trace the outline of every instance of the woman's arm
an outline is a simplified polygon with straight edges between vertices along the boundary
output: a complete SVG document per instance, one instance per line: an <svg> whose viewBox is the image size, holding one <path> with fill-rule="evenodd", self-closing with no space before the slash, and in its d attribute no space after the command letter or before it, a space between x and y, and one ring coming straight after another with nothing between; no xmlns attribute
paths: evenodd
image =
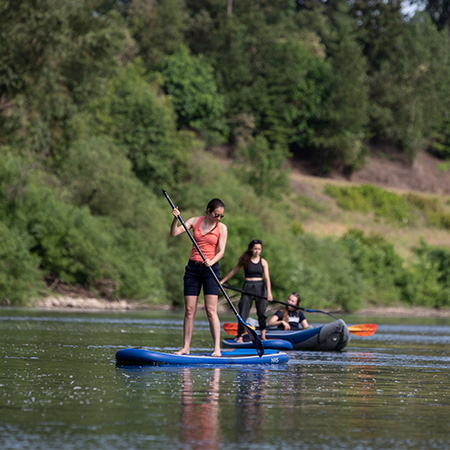
<svg viewBox="0 0 450 450"><path fill-rule="evenodd" d="M270 319L268 323L268 327L277 327L282 324L285 329L286 330L290 330L290 326L289 323L284 321L277 316L277 314L274 314Z"/></svg>
<svg viewBox="0 0 450 450"><path fill-rule="evenodd" d="M172 214L174 215L174 218L171 224L170 235L172 237L178 236L186 231L183 225L178 225L178 217L180 214L178 208L176 208L172 210ZM200 217L193 217L184 222L186 223L185 224L188 229L192 228L199 218Z"/></svg>
<svg viewBox="0 0 450 450"><path fill-rule="evenodd" d="M223 284L228 280L234 276L241 268L241 266L237 265L221 280L221 284Z"/></svg>
<svg viewBox="0 0 450 450"><path fill-rule="evenodd" d="M271 283L269 271L269 265L267 261L265 259L261 258L264 274L264 280L266 285L267 293L267 297L268 301L272 301L273 299L271 288Z"/></svg>
<svg viewBox="0 0 450 450"><path fill-rule="evenodd" d="M306 319L306 318L302 321L300 322L302 323L300 323L303 328L304 329L308 329L310 326Z"/></svg>
<svg viewBox="0 0 450 450"><path fill-rule="evenodd" d="M219 224L220 228L220 235L217 247L217 251L215 256L210 260L205 260L205 265L208 266L212 266L222 258L224 254L227 242L227 239L228 233L226 225L222 223Z"/></svg>

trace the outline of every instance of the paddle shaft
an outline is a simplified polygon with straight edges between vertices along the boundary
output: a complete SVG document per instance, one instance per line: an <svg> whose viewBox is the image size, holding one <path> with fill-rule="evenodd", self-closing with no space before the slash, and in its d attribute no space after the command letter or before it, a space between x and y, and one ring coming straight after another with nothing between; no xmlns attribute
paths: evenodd
<svg viewBox="0 0 450 450"><path fill-rule="evenodd" d="M252 340L260 356L264 355L264 348L262 343L260 339L255 332L255 331L250 328L241 317L236 309L224 288L211 266L208 266L211 274L218 285L222 293L225 297L231 308L238 319L247 330L247 331L252 338ZM180 214L178 218L191 240L193 244L197 250L204 261L206 261L206 259L200 248L192 235L189 230ZM165 189L163 189L163 192L172 208L173 209L177 209Z"/></svg>
<svg viewBox="0 0 450 450"><path fill-rule="evenodd" d="M337 318L331 314L324 311L318 310L313 310L289 304L285 302L279 301L274 299L272 302L295 308L306 312L315 313L322 313L328 315L336 320ZM262 296L244 291L240 289L232 287L228 285L224 285L224 287L241 293L247 295L263 299L267 299L267 297Z"/></svg>

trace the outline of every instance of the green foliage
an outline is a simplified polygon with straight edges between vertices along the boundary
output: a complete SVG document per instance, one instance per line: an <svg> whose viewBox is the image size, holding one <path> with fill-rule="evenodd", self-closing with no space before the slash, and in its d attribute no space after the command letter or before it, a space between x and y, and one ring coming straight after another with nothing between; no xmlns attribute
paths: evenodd
<svg viewBox="0 0 450 450"><path fill-rule="evenodd" d="M147 211L147 206L150 202L148 194L145 190L143 184L132 174L131 163L122 150L114 142L112 138L103 136L77 140L68 151L65 159L61 162L58 173L62 182L66 187L66 198L73 204L81 207L87 205L93 215L107 216L113 219L116 223L126 227L141 228L150 221L147 213L143 218L143 213ZM134 199L130 203L130 198Z"/></svg>
<svg viewBox="0 0 450 450"><path fill-rule="evenodd" d="M314 161L321 166L321 170L337 169L345 173L349 173L356 169L362 167L366 151L364 143L367 139L368 111L369 106L368 101L367 65L362 53L362 49L357 41L357 35L356 24L351 20L347 8L340 7L332 16L330 24L332 30L328 46L329 59L333 68L332 79L322 116L322 132L315 137L313 141L317 150L313 156Z"/></svg>
<svg viewBox="0 0 450 450"><path fill-rule="evenodd" d="M360 230L351 230L340 239L342 243L346 248L350 258L355 268L363 277L369 287L367 298L375 303L392 304L397 303L401 295L401 288L404 272L402 259L395 253L393 245L387 242L382 236L378 235L365 236Z"/></svg>
<svg viewBox="0 0 450 450"><path fill-rule="evenodd" d="M310 234L302 234L283 242L284 255L279 255L288 260L289 267L285 267L284 284L286 290L295 290L301 294L303 300L302 305L309 308L316 309L335 307L340 307L347 311L354 311L360 308L363 304L367 290L366 282L354 267L343 246L331 238L320 239Z"/></svg>
<svg viewBox="0 0 450 450"><path fill-rule="evenodd" d="M131 34L135 40L137 48L136 52L142 59L150 70L158 69L166 56L172 54L183 42L186 25L187 13L185 3L178 0L168 0L160 1L134 0L130 2L121 2L125 8L127 24Z"/></svg>
<svg viewBox="0 0 450 450"><path fill-rule="evenodd" d="M327 185L324 192L335 198L339 206L344 209L366 213L373 212L378 219L382 217L392 222L402 224L413 224L417 218L413 207L404 197L372 185L367 185L344 187L333 185Z"/></svg>
<svg viewBox="0 0 450 450"><path fill-rule="evenodd" d="M417 151L427 146L435 137L442 124L442 119L449 111L448 82L450 75L448 32L438 32L427 16L418 15L406 26L397 28L397 33L389 43L390 53L377 61L379 70L373 72L371 79L371 98L374 103L371 113L371 125L373 134L381 140L392 142L413 159Z"/></svg>
<svg viewBox="0 0 450 450"><path fill-rule="evenodd" d="M0 139L23 148L29 148L44 158L55 155L65 144L65 124L79 105L101 90L104 78L112 75L118 67L118 58L123 48L125 31L119 24L119 17L113 11L104 18L94 14L95 5L90 2L78 2L45 0L38 2L25 0L17 4L6 2L2 9L2 26L0 32L0 90L2 94L2 104L7 108L0 108Z"/></svg>
<svg viewBox="0 0 450 450"><path fill-rule="evenodd" d="M27 210L27 231L33 240L31 252L40 258L42 270L65 283L78 284L89 287L95 286L96 281L105 278L113 279L116 284L115 295L131 298L147 298L150 292L162 291L162 286L157 266L150 254L150 247L143 237L130 230L123 230L119 232L109 220L92 217L86 208L79 209L63 203L40 189L30 191L19 211L23 209Z"/></svg>
<svg viewBox="0 0 450 450"><path fill-rule="evenodd" d="M26 305L30 298L36 298L39 294L39 290L43 288L42 274L39 269L39 258L29 252L30 248L31 240L26 234L22 234L16 229L9 228L4 222L0 221L0 302L5 302L17 305Z"/></svg>
<svg viewBox="0 0 450 450"><path fill-rule="evenodd" d="M448 113L442 118L441 124L437 126L436 134L430 145L430 152L439 158L445 161L444 165L449 165L450 155L450 119Z"/></svg>
<svg viewBox="0 0 450 450"><path fill-rule="evenodd" d="M179 134L176 129L175 119L171 105L166 97L158 95L157 86L151 86L145 80L143 70L139 63L125 68L117 78L112 79L108 95L100 99L91 105L98 122L97 133L113 136L117 145L123 148L131 162L134 173L144 183L159 192L161 186L174 183L177 178L186 176L190 154L183 146L187 144L186 135Z"/></svg>
<svg viewBox="0 0 450 450"><path fill-rule="evenodd" d="M431 198L423 196L418 195L413 193L410 193L405 196L408 201L423 212L427 219L429 224L437 227L443 229L450 230L450 213L444 210L443 206L437 197Z"/></svg>
<svg viewBox="0 0 450 450"><path fill-rule="evenodd" d="M413 157L416 151L431 143L444 156L450 97L450 57L448 35L438 32L427 18L419 15L412 21L401 20L399 2L351 2L350 14L342 2L289 2L157 1L135 0L131 2L27 0L1 3L0 56L0 250L0 297L23 304L40 293L45 275L94 289L99 280L111 279L117 296L182 305L182 274L191 246L186 236L172 240L167 236L171 215L160 188L167 188L187 217L200 214L210 198L221 197L227 205L225 223L229 224L229 241L221 272L231 269L251 238L262 237L277 298L299 290L309 308L340 307L352 312L366 301L395 302L396 297L411 304L448 305L448 253L424 247L404 270L390 246L377 236L365 237L353 231L341 239L324 239L307 234L296 207L303 204L310 214L320 212L320 204L305 197L282 203L289 182L284 167L291 152L316 162L322 171L338 169L348 174L363 163L367 141L394 143ZM436 201L395 195L369 185L356 188L326 188L342 207L398 223L413 223L420 214L434 226L450 229L447 210ZM220 142L228 136L235 158L231 171L203 147Z"/></svg>
<svg viewBox="0 0 450 450"><path fill-rule="evenodd" d="M310 49L298 42L292 41L277 40L260 49L261 57L265 62L263 70L257 74L253 87L252 109L257 112L257 124L269 141L281 145L288 144L293 147L306 147L312 144L317 131L315 125L321 116L331 76L331 72L329 64L321 58L316 56Z"/></svg>
<svg viewBox="0 0 450 450"><path fill-rule="evenodd" d="M236 164L235 171L236 175L245 179L248 184L252 186L259 195L271 198L279 198L288 185L288 176L287 171L283 168L288 152L279 145L277 145L272 148L267 140L263 136L258 136L239 149L238 155L240 159Z"/></svg>
<svg viewBox="0 0 450 450"><path fill-rule="evenodd" d="M223 118L224 112L224 99L218 92L212 67L202 55L192 57L185 46L181 46L174 54L165 59L162 71L164 79L163 87L171 97L178 120L180 128L192 128L202 131L214 132L223 134L225 129Z"/></svg>
<svg viewBox="0 0 450 450"><path fill-rule="evenodd" d="M405 273L404 278L404 284L401 297L403 301L410 304L436 308L449 307L450 303L449 263L450 259L448 250L444 249L434 248L423 243L420 246L414 249L418 258Z"/></svg>

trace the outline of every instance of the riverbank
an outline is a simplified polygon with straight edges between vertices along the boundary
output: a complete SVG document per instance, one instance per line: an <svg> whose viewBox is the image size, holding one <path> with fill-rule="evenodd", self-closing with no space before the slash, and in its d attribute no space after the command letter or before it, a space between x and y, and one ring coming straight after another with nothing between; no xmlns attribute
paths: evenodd
<svg viewBox="0 0 450 450"><path fill-rule="evenodd" d="M111 311L150 310L169 310L174 309L169 305L149 305L143 302L128 300L109 300L94 298L87 298L64 296L50 296L35 303L32 307L40 309L66 310ZM417 306L377 306L364 308L354 313L360 315L394 317L450 317L450 308L441 309L429 308ZM228 304L219 304L219 312L229 311ZM339 314L339 311L328 311L334 314ZM200 304L198 308L203 308Z"/></svg>

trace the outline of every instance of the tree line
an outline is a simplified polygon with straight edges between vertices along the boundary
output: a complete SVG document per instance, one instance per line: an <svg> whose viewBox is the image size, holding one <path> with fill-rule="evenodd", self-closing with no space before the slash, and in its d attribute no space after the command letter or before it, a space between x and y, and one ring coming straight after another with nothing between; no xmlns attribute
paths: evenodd
<svg viewBox="0 0 450 450"><path fill-rule="evenodd" d="M390 148L412 161L419 150L428 149L443 158L449 158L450 64L448 5L445 1L420 2L422 9L410 18L404 15L399 1L239 0L87 0L79 3L66 0L0 1L0 231L2 238L0 273L1 298L20 303L44 291L44 282L77 284L94 289L105 279L114 281L114 296L147 299L151 302L179 301L180 286L174 268L184 264L179 247L166 239L167 206L160 197L162 186L183 200L185 211L194 211L226 188L223 197L236 205L231 223L242 237L231 237L232 244L242 245L249 235L284 231L282 224L273 225L265 217L273 215L288 186L285 164L290 157L305 159L321 173L337 170L349 175L364 164L365 157L375 148ZM208 149L224 147L234 164L226 179ZM284 286L285 266L273 243L273 258L279 261L279 286ZM336 303L341 296L334 292L330 296ZM289 254L291 245L280 246Z"/></svg>

